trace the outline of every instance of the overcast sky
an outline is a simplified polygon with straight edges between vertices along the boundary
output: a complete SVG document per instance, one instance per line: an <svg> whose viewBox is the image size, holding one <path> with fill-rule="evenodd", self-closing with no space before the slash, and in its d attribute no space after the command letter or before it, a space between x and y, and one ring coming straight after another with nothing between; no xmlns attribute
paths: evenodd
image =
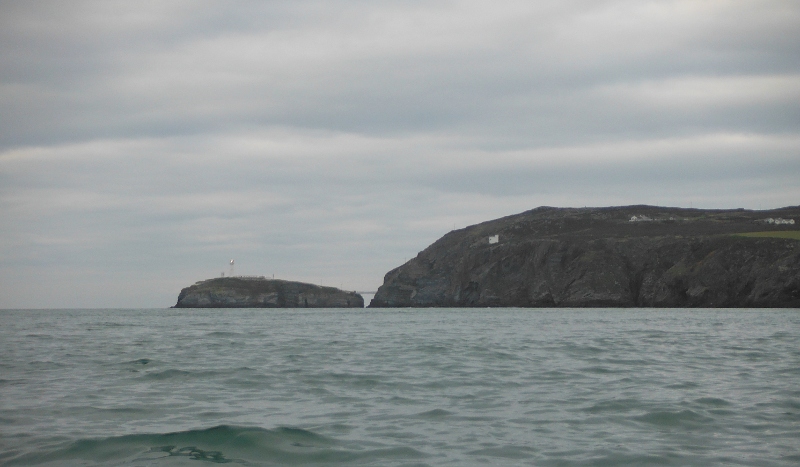
<svg viewBox="0 0 800 467"><path fill-rule="evenodd" d="M691 207L763 209L800 204L800 2L782 0L480 1L47 1L25 0L0 2L0 307L166 307L174 304L181 287L228 272L228 259L236 259L236 274L266 275L364 291L374 291L389 272L450 230L540 206L591 206L645 204Z"/></svg>

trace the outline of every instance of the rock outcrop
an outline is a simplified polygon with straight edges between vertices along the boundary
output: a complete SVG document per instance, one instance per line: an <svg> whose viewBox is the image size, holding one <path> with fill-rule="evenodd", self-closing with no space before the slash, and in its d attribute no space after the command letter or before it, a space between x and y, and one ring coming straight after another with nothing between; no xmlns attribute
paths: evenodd
<svg viewBox="0 0 800 467"><path fill-rule="evenodd" d="M387 273L369 307L768 307L800 307L800 226L794 220L800 218L800 206L767 211L682 209L644 206L602 208L556 208L544 207L450 232L403 265Z"/></svg>
<svg viewBox="0 0 800 467"><path fill-rule="evenodd" d="M306 283L269 279L261 277L229 277L204 280L181 290L175 308L349 308L364 308L363 297L355 292L343 291L333 287L325 287Z"/></svg>

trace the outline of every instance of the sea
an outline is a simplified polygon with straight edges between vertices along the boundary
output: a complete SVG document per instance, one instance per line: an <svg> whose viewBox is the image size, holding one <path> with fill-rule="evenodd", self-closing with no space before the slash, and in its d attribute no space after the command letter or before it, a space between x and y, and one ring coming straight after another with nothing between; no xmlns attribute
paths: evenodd
<svg viewBox="0 0 800 467"><path fill-rule="evenodd" d="M0 310L0 466L199 466L217 463L247 466L506 466L800 466L800 309L477 309L121 309Z"/></svg>

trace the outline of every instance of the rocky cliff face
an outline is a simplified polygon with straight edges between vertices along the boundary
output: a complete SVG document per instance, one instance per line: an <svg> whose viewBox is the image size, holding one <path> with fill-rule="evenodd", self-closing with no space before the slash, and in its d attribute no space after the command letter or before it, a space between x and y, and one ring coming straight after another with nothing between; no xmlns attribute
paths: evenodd
<svg viewBox="0 0 800 467"><path fill-rule="evenodd" d="M363 308L364 304L363 298L357 293L344 291L331 287L324 287L306 283L260 278L248 278L230 277L228 278L219 278L202 281L181 290L175 308L344 308L348 307Z"/></svg>
<svg viewBox="0 0 800 467"><path fill-rule="evenodd" d="M387 273L370 307L493 307L497 306L546 307L800 307L800 223L800 206L769 211L707 210L630 206L605 208L563 209L546 207L450 232L403 265Z"/></svg>

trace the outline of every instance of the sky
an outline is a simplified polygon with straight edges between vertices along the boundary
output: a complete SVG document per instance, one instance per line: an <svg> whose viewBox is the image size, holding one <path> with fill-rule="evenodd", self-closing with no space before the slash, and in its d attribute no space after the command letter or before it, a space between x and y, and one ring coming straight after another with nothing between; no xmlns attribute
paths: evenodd
<svg viewBox="0 0 800 467"><path fill-rule="evenodd" d="M363 291L375 291L387 273L451 230L541 206L575 207L644 204L685 207L766 209L800 204L800 2L782 0L400 1L48 1L29 0L0 2L0 308L172 307L181 288L230 271L229 259L236 259L234 274L267 276Z"/></svg>

